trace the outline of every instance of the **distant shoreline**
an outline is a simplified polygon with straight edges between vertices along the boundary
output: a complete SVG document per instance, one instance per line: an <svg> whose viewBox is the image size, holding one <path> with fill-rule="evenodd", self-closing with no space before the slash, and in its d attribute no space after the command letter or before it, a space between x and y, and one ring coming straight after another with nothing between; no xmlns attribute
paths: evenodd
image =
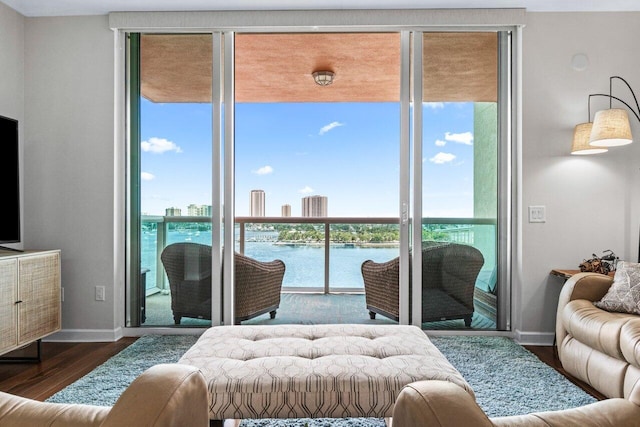
<svg viewBox="0 0 640 427"><path fill-rule="evenodd" d="M395 241L396 242L356 242L352 243L348 242L330 242L330 246L337 247L356 248L354 247L371 248L392 248L399 247L399 242ZM272 244L279 246L289 246L293 247L298 246L325 247L325 242L311 242L289 241L277 241Z"/></svg>

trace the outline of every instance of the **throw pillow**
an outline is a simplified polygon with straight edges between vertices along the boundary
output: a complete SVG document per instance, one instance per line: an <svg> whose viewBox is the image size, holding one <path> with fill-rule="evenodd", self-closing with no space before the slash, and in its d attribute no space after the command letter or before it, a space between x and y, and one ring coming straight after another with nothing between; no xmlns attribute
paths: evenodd
<svg viewBox="0 0 640 427"><path fill-rule="evenodd" d="M594 303L596 307L598 307L607 311L635 314L640 314L640 263L623 262L618 264L614 277L614 281L605 296L599 301Z"/></svg>

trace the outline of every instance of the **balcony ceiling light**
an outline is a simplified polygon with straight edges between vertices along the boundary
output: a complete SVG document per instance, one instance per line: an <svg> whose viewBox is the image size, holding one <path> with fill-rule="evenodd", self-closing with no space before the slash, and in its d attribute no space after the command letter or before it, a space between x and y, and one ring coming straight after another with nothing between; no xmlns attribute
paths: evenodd
<svg viewBox="0 0 640 427"><path fill-rule="evenodd" d="M312 73L315 83L321 86L327 86L331 84L333 82L335 74L334 72L326 70L320 70Z"/></svg>

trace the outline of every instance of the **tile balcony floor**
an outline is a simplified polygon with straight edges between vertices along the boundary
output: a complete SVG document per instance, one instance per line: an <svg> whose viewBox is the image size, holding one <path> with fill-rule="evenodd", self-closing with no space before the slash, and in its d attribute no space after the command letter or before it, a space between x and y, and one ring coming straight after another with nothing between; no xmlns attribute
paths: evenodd
<svg viewBox="0 0 640 427"><path fill-rule="evenodd" d="M270 319L269 314L265 314L241 323L244 324L261 324L265 325L278 324L319 324L342 323L373 324L392 324L396 322L378 314L375 320L371 320L365 305L365 294L328 294L294 293L283 292L280 306L275 319ZM171 300L170 295L158 294L146 297L146 320L143 326L170 326L174 325L170 304ZM450 329L455 330L465 329L463 320L451 320L447 321L423 323L423 329L444 330ZM475 311L470 329L483 330L495 330L496 322ZM209 320L182 318L181 326L204 327L211 325Z"/></svg>

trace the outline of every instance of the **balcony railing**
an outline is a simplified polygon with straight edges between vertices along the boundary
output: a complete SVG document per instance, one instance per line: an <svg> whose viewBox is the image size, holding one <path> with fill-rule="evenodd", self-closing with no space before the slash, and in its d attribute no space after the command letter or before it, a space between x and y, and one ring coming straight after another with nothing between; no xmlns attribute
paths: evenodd
<svg viewBox="0 0 640 427"><path fill-rule="evenodd" d="M235 217L235 248L243 254L256 241L273 244L270 260L281 254L276 246L302 246L316 249L308 266L296 266L303 271L296 273L292 262L287 263L289 275L295 273L292 280L297 283L284 283L283 291L304 291L328 293L332 291L349 292L363 292L363 286L350 279L334 278L334 280L346 280L352 283L332 284L332 251L337 253L342 248L388 248L379 255L386 257L377 261L387 260L399 255L399 241L376 242L352 240L331 241L332 228L345 225L360 226L382 226L399 229L399 218L392 217ZM146 279L152 287L162 290L167 287L163 270L159 258L162 250L166 245L177 241L190 241L211 244L211 218L199 216L142 216L142 257L143 267L151 269ZM477 245L478 227L485 229L481 234L488 236L479 249L484 253L485 259L495 264L495 219L456 218L422 218L423 231L441 240ZM277 241L274 229L279 225L310 226L322 233L311 240ZM348 261L357 265L349 267L352 275L358 274L360 265L364 259ZM318 250L322 251L324 260L320 268L317 261ZM342 265L347 261L340 258L334 258L333 263ZM320 273L323 277L322 283L314 282ZM302 278L302 272L315 277ZM361 256L369 255L372 251L363 251ZM341 254L353 253L342 251ZM150 276L155 270L155 277ZM247 238L251 234L249 243ZM340 272L333 271L334 275Z"/></svg>

